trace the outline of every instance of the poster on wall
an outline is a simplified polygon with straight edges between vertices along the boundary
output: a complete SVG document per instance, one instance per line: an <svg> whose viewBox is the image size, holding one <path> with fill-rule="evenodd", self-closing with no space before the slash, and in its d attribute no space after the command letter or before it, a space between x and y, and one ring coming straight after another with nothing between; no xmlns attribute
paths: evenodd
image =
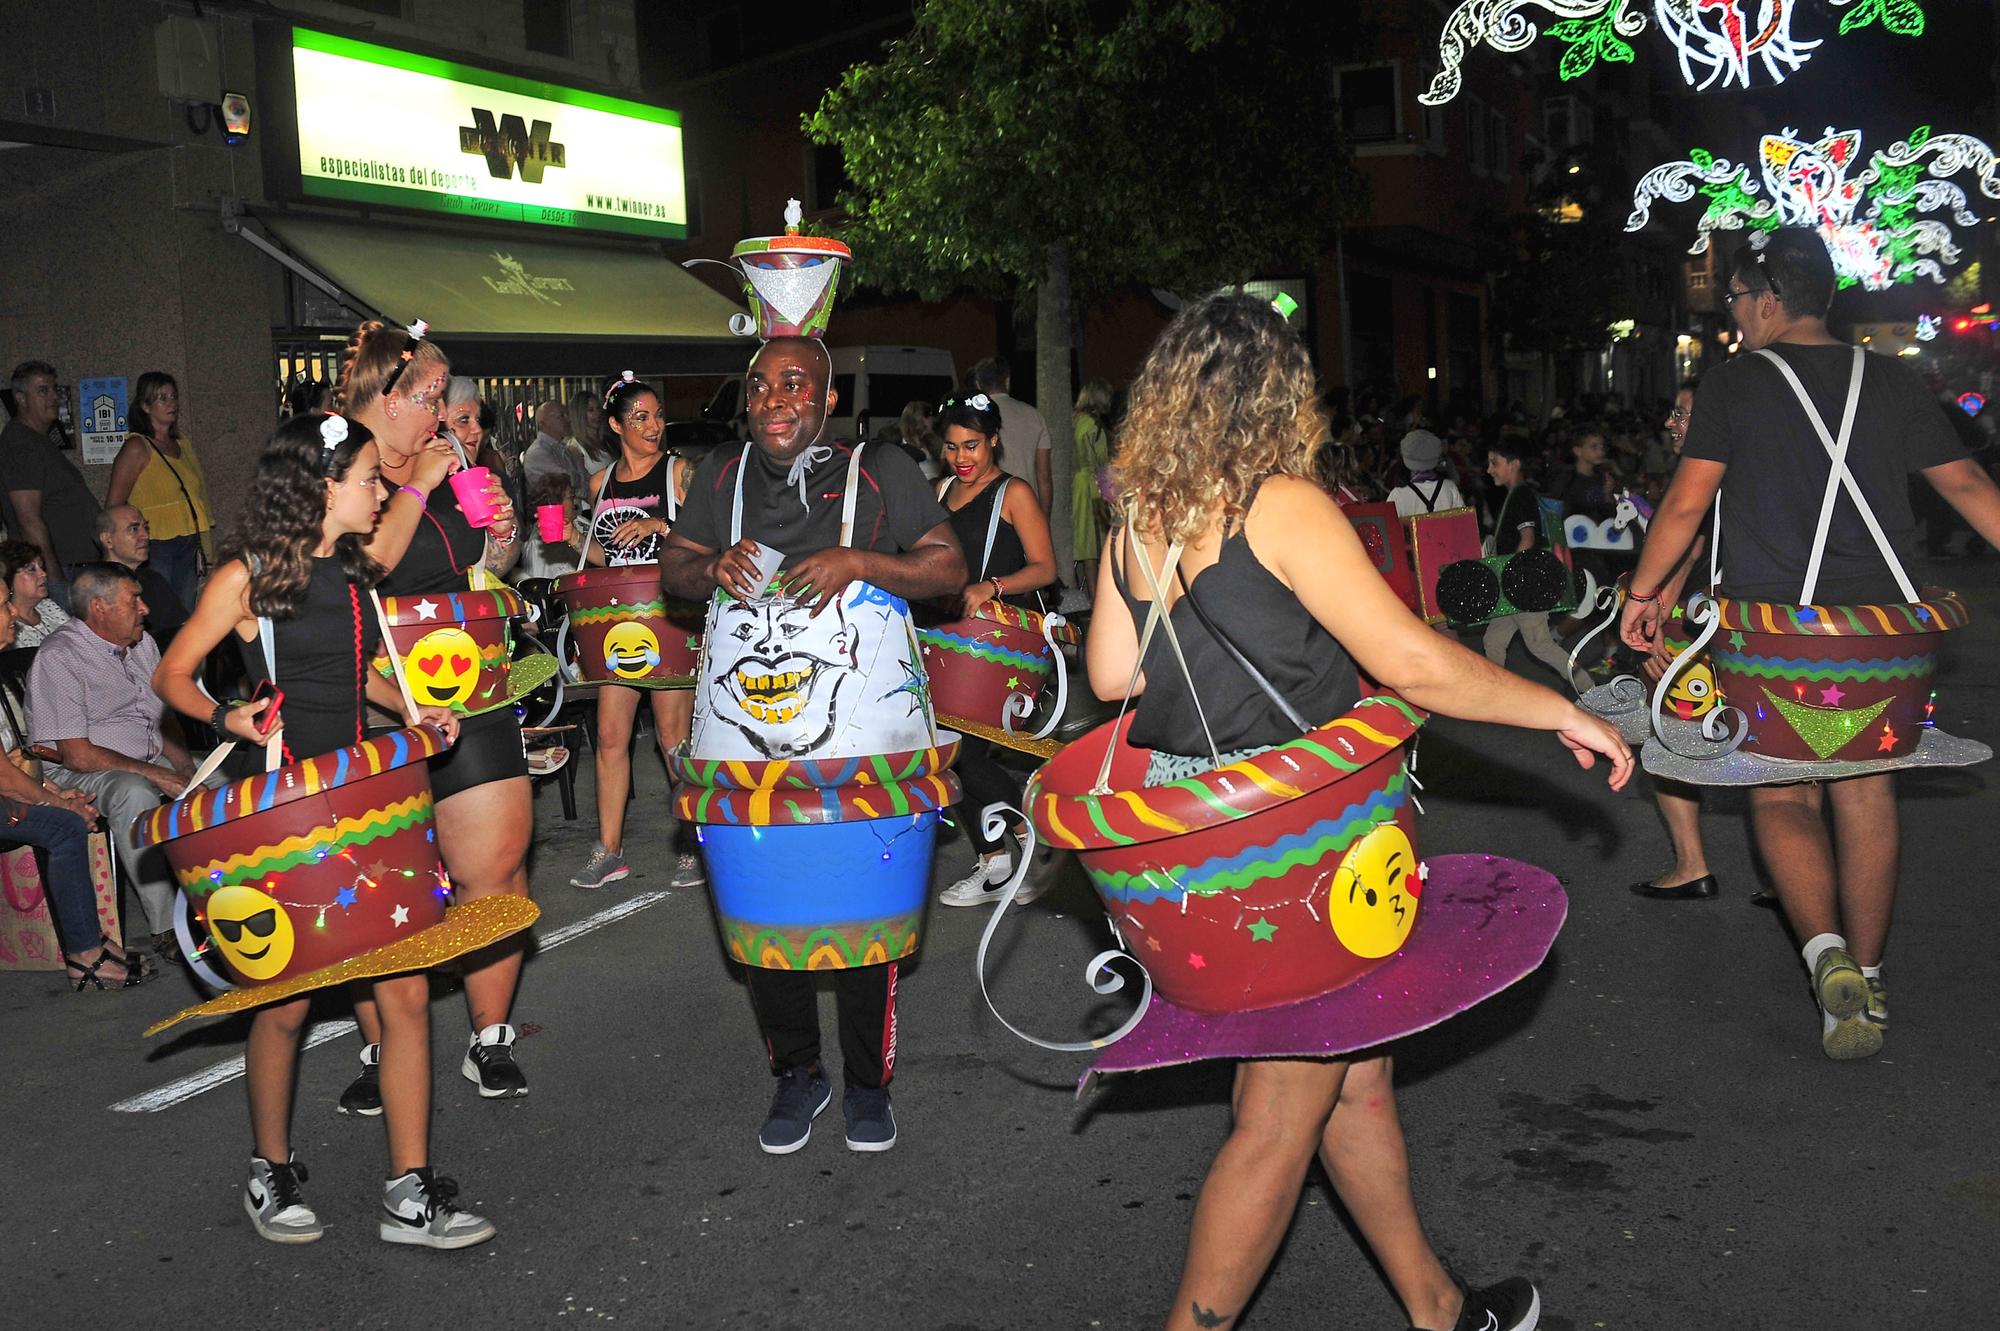
<svg viewBox="0 0 2000 1331"><path fill-rule="evenodd" d="M80 433L83 463L107 466L113 462L128 433L128 380L124 377L83 378L79 384Z"/></svg>

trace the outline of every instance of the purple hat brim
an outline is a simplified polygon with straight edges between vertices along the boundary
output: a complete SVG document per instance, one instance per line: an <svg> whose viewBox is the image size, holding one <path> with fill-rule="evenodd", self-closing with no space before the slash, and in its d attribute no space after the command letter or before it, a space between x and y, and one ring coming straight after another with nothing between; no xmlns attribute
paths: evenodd
<svg viewBox="0 0 2000 1331"><path fill-rule="evenodd" d="M1175 1005L1155 990L1144 1018L1132 1032L1105 1049L1084 1077L1085 1090L1098 1075L1142 1070L1213 1059L1333 1057L1369 1048L1430 1028L1500 992L1534 971L1545 959L1567 915L1567 897L1555 876L1540 868L1501 857L1465 853L1429 858L1422 908L1411 937L1396 955L1353 983L1317 997L1282 1006L1238 1013L1203 1013Z"/></svg>

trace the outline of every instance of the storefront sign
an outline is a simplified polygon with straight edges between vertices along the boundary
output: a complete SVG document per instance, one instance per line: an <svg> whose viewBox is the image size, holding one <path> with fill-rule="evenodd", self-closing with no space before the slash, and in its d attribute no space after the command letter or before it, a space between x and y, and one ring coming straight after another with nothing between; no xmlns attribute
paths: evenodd
<svg viewBox="0 0 2000 1331"><path fill-rule="evenodd" d="M80 433L83 460L86 464L108 464L114 461L128 434L128 380L123 377L85 378L79 381Z"/></svg>
<svg viewBox="0 0 2000 1331"><path fill-rule="evenodd" d="M686 192L679 116L672 111L577 89L563 88L304 29L292 30L301 182L307 195L420 208L479 217L673 237L686 236Z"/></svg>

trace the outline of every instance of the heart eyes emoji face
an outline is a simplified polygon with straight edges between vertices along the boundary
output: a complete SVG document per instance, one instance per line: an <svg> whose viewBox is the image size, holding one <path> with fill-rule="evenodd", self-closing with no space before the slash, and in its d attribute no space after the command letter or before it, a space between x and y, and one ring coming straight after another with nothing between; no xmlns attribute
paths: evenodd
<svg viewBox="0 0 2000 1331"><path fill-rule="evenodd" d="M478 646L471 636L461 628L451 627L433 631L420 638L404 658L406 679L419 706L461 706L472 696L479 682L481 658Z"/></svg>

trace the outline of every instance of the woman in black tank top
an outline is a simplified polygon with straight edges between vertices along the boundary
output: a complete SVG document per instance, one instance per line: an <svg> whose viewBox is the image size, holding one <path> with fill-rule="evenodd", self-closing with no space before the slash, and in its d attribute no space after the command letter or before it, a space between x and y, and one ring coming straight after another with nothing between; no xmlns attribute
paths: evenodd
<svg viewBox="0 0 2000 1331"><path fill-rule="evenodd" d="M287 763L334 751L364 739L368 699L399 715L403 705L397 686L367 665L379 639L366 591L382 571L363 551L361 537L373 530L383 496L378 447L367 429L336 415L315 413L291 418L278 428L259 460L234 555L214 570L188 623L167 648L155 676L155 690L179 712L209 722L254 751L265 745L258 728L271 706L268 699L244 706L214 705L195 680L213 647L233 634L257 678L274 677L286 696L278 709L276 735ZM317 1235L317 1222L295 1189L304 1176L292 1156L290 1121L299 1039L311 1000L310 994L259 1007L252 1020L246 1056L246 1079L256 1155L251 1171L252 1201L269 1191L297 1206L252 1208L253 1224L267 1239L298 1242ZM429 979L422 972L354 982L348 991L380 1012L379 1107L388 1128L389 1175L429 1177ZM447 708L429 708L419 716L457 739L457 717ZM463 1233L493 1230L484 1220L459 1213Z"/></svg>
<svg viewBox="0 0 2000 1331"><path fill-rule="evenodd" d="M1375 571L1350 523L1313 480L1313 453L1326 430L1307 353L1267 301L1222 294L1190 305L1162 334L1133 390L1114 470L1131 519L1106 549L1086 651L1090 683L1102 699L1123 698L1135 665L1144 665L1131 740L1156 750L1148 785L1189 776L1214 766L1209 735L1224 762L1301 734L1208 629L1211 623L1312 726L1334 719L1357 698L1356 665L1416 706L1444 714L1556 731L1587 767L1597 752L1612 757L1614 788L1630 777L1631 754L1614 730L1548 690L1491 665L1418 621ZM1538 1304L1525 1280L1466 1292L1432 1252L1414 1207L1404 1139L1394 1111L1389 1058L1246 1058L1237 1065L1234 1132L1212 1165L1195 1213L1187 1260L1167 1325L1171 1328L1230 1326L1243 1309L1287 1230L1307 1168L1316 1152L1416 1328L1452 1328L1463 1310L1493 1309L1495 1328L1528 1327ZM1178 543L1181 574L1159 590L1189 663L1185 675L1159 632L1138 661L1139 627L1152 607L1146 567L1158 570ZM1194 706L1197 686L1207 733Z"/></svg>
<svg viewBox="0 0 2000 1331"><path fill-rule="evenodd" d="M629 374L612 382L603 399L607 437L620 453L614 464L592 478L589 494L579 497L588 522L584 557L594 565L654 564L685 493L689 470L678 458L660 451L665 422L659 395ZM644 689L608 684L596 688L595 798L599 830L587 862L570 880L575 888L596 889L628 876L631 868L622 853L624 824L631 785L631 748L641 696L648 700L656 743L663 757L687 739L692 716L693 689ZM703 880L699 855L690 849L679 854L669 881L673 887L698 886Z"/></svg>
<svg viewBox="0 0 2000 1331"><path fill-rule="evenodd" d="M1001 599L1033 609L1042 609L1040 592L1055 582L1055 562L1048 522L1030 486L1012 483L1001 467L1000 412L992 400L980 394L967 398L946 398L934 419L947 476L938 493L966 556L969 580L960 597L959 611L969 619L992 600ZM1023 782L1000 764L991 743L968 735L963 741L956 767L963 789L958 820L978 854L970 873L942 891L940 902L958 907L997 902L1013 869L1013 857L1004 839L988 835L978 812L994 802L1019 806Z"/></svg>

